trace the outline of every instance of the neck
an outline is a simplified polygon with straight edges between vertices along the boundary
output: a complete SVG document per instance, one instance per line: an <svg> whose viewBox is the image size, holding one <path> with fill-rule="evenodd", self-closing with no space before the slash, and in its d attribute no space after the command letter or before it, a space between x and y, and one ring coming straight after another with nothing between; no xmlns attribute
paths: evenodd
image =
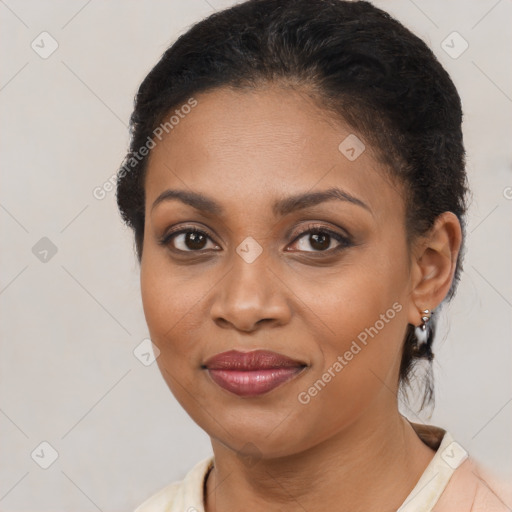
<svg viewBox="0 0 512 512"><path fill-rule="evenodd" d="M408 421L396 410L394 414L383 417L360 418L357 422L323 442L305 451L285 457L260 459L252 464L246 464L232 450L212 439L215 463L207 482L206 512L230 512L246 510L248 502L252 511L274 512L303 509L309 512L322 511L329 507L335 510L357 512L375 509L377 504L380 510L396 510L402 504L433 457L434 452L421 441Z"/></svg>

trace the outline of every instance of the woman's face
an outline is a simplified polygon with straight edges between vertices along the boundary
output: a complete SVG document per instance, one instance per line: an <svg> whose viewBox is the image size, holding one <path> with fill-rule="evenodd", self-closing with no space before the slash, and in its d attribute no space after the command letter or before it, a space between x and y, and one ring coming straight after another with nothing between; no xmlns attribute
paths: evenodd
<svg viewBox="0 0 512 512"><path fill-rule="evenodd" d="M289 90L270 88L250 91L219 90L196 96L197 103L152 149L145 182L146 214L141 273L141 284L144 312L152 341L159 349L158 365L172 393L197 424L215 440L238 452L248 444L265 458L299 453L366 421L384 421L386 416L396 411L396 394L403 336L408 322L414 322L404 211L402 192L386 178L382 167L358 141L348 127L327 117L308 97ZM257 350L273 351L296 362L300 367L242 373L203 366L213 356L231 350L246 352ZM175 196L153 204L167 189L207 197L191 205ZM337 198L291 199L339 188ZM270 380L270 390L259 383L271 374L289 380ZM159 243L171 230L175 233L164 245ZM312 227L323 230L319 233L306 233ZM222 387L225 378L232 387Z"/></svg>

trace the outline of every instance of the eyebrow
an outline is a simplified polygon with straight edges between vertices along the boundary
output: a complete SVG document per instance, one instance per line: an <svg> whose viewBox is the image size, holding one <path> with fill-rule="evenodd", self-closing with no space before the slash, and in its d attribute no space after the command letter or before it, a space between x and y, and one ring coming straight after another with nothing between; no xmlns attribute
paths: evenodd
<svg viewBox="0 0 512 512"><path fill-rule="evenodd" d="M359 199L337 187L333 187L323 191L315 192L309 192L293 195L276 201L273 205L272 209L275 216L284 216L293 212L315 206L321 203L334 200L344 201L361 207L372 213L372 211L368 205ZM200 193L189 191L168 189L161 193L154 201L150 211L153 211L157 205L166 201L177 200L194 208L200 211L214 215L221 216L225 213L225 209L212 198Z"/></svg>

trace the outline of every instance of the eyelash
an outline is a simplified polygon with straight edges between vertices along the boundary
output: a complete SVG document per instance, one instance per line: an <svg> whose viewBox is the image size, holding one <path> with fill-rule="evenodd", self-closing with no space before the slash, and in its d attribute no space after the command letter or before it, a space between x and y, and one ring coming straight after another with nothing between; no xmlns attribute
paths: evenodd
<svg viewBox="0 0 512 512"><path fill-rule="evenodd" d="M337 247L323 251L302 251L307 253L330 254L336 253L353 245L353 243L350 237L345 236L324 227L316 226L313 227L309 226L301 231L294 237L293 243L294 243L307 234L325 234L335 239L339 244ZM183 227L181 229L168 233L161 238L158 243L163 246L168 246L173 238L181 234L188 233L192 233L206 236L207 238L212 239L207 232L200 230L195 227ZM172 250L182 253L200 253L209 249L185 251L171 247Z"/></svg>

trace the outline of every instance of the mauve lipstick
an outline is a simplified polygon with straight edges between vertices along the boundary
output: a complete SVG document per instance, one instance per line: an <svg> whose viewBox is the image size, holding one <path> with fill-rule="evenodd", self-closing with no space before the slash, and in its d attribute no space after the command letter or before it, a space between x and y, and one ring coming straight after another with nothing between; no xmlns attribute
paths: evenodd
<svg viewBox="0 0 512 512"><path fill-rule="evenodd" d="M256 350L249 352L242 352L235 350L231 350L216 355L207 360L203 366L208 372L214 382L222 388L239 396L249 397L261 395L270 391L291 379L307 366L303 363L275 352L263 350Z"/></svg>

